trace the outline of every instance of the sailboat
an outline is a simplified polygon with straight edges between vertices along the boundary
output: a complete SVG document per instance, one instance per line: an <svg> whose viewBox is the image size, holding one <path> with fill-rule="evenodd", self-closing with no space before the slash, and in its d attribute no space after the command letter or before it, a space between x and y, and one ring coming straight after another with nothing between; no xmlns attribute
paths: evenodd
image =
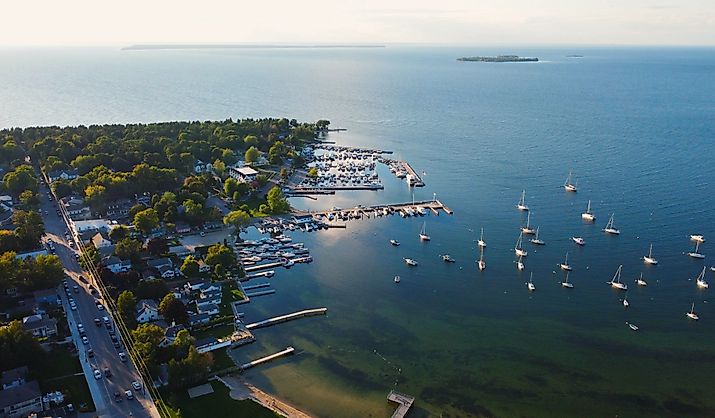
<svg viewBox="0 0 715 418"><path fill-rule="evenodd" d="M643 274L642 271L639 278L635 280L636 284L640 286L647 286L647 282L645 281L643 277Z"/></svg>
<svg viewBox="0 0 715 418"><path fill-rule="evenodd" d="M573 184L571 180L572 176L572 172L570 171L568 176L563 186L566 191L572 192L576 192L577 190L577 183Z"/></svg>
<svg viewBox="0 0 715 418"><path fill-rule="evenodd" d="M481 228L480 238L478 241L478 246L482 248L486 247L487 245L483 238L483 228Z"/></svg>
<svg viewBox="0 0 715 418"><path fill-rule="evenodd" d="M522 260L522 256L519 256L518 261L517 259L516 264L519 271L524 270L524 265Z"/></svg>
<svg viewBox="0 0 715 418"><path fill-rule="evenodd" d="M526 225L521 228L522 233L529 235L533 235L535 232L535 230L531 227L530 226L530 211L527 216L527 221Z"/></svg>
<svg viewBox="0 0 715 418"><path fill-rule="evenodd" d="M614 226L614 214L612 214L607 224L603 230L605 232L610 234L619 235L620 231L616 228Z"/></svg>
<svg viewBox="0 0 715 418"><path fill-rule="evenodd" d="M622 302L624 307L628 308L630 304L627 299L627 295L624 295L623 301Z"/></svg>
<svg viewBox="0 0 715 418"><path fill-rule="evenodd" d="M516 206L518 210L525 211L529 211L529 207L525 204L525 190L523 190L521 197L521 198L517 204Z"/></svg>
<svg viewBox="0 0 715 418"><path fill-rule="evenodd" d="M704 259L706 255L699 253L699 246L701 242L702 241L695 241L696 243L694 251L690 252L688 252L688 256L693 257L691 258Z"/></svg>
<svg viewBox="0 0 715 418"><path fill-rule="evenodd" d="M559 264L559 267L563 270L567 271L571 271L572 269L572 268L568 263L568 252L566 252L565 258L564 262Z"/></svg>
<svg viewBox="0 0 715 418"><path fill-rule="evenodd" d="M643 257L643 261L647 264L656 265L658 264L658 262L652 255L652 243L651 243L649 248L649 252L648 255Z"/></svg>
<svg viewBox="0 0 715 418"><path fill-rule="evenodd" d="M533 272L531 272L530 275L530 279L528 283L527 282L527 287L529 291L535 291L535 286L533 283Z"/></svg>
<svg viewBox="0 0 715 418"><path fill-rule="evenodd" d="M572 288L574 287L573 284L569 282L569 272L567 272L565 280L562 282L561 283L562 287L567 288Z"/></svg>
<svg viewBox="0 0 715 418"><path fill-rule="evenodd" d="M430 237L426 232L426 222L423 222L423 225L421 231L419 235L420 240L425 241L430 241L431 238Z"/></svg>
<svg viewBox="0 0 715 418"><path fill-rule="evenodd" d="M685 315L694 320L699 320L699 316L694 312L694 301L691 306L691 311L686 313L687 314Z"/></svg>
<svg viewBox="0 0 715 418"><path fill-rule="evenodd" d="M591 200L589 200L587 206L586 212L582 213L581 216L584 220L591 222L595 221L596 217L595 216L591 210Z"/></svg>
<svg viewBox="0 0 715 418"><path fill-rule="evenodd" d="M480 257L478 261L478 266L480 271L481 271L485 270L486 266L486 264L483 259L483 250L480 250Z"/></svg>
<svg viewBox="0 0 715 418"><path fill-rule="evenodd" d="M521 232L516 243L515 248L515 254L518 256L526 257L528 255L527 251L523 250L522 245L522 239L523 235Z"/></svg>
<svg viewBox="0 0 715 418"><path fill-rule="evenodd" d="M706 269L704 266L702 271L698 276L696 280L696 283L699 288L705 289L709 288L709 284L708 283L705 279L705 273Z"/></svg>
<svg viewBox="0 0 715 418"><path fill-rule="evenodd" d="M622 269L622 265L620 265L617 270L612 279L610 282L606 282L609 284L614 288L621 290L627 290L627 285L623 283L620 282L620 280Z"/></svg>
<svg viewBox="0 0 715 418"><path fill-rule="evenodd" d="M530 242L536 245L545 245L545 243L543 240L539 239L539 227L537 227L535 237L531 239L530 238Z"/></svg>

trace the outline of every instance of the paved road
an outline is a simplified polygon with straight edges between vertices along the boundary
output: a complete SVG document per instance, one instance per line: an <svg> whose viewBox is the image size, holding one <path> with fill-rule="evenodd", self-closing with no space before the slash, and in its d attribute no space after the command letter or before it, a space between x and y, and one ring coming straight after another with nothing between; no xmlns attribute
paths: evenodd
<svg viewBox="0 0 715 418"><path fill-rule="evenodd" d="M130 359L121 363L118 353L125 350L123 346L115 349L109 331L104 325L95 326L94 318L110 317L105 310L99 310L96 304L103 301L92 296L89 290L89 284L80 280L80 275L90 281L90 276L82 270L75 258L75 252L69 245L64 235L67 231L67 227L63 220L56 212L56 208L48 198L48 188L43 186L41 190L42 208L47 237L54 241L57 255L63 263L66 272L71 278L68 282L70 290L66 295L64 290L60 291L65 309L68 314L68 320L73 339L79 351L79 356L97 411L97 415L103 417L159 417L158 411L142 385L142 391L135 391L131 386L133 381L143 382ZM113 375L109 379L103 375L99 380L95 378L93 373L95 369L103 370L108 367ZM83 324L89 344L83 344L78 329L78 323ZM132 390L135 398L129 401L124 393L127 390ZM74 299L77 309L72 311L68 301L70 297ZM94 352L94 358L87 357L87 350L91 347ZM121 401L115 401L115 393L121 394ZM77 285L77 292L72 288Z"/></svg>

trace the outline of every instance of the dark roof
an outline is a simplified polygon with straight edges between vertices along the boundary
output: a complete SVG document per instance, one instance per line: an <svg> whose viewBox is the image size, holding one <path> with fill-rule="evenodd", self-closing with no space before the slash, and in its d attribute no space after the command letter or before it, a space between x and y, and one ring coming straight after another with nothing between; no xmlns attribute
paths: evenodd
<svg viewBox="0 0 715 418"><path fill-rule="evenodd" d="M1 380L2 386L7 385L19 379L24 379L28 373L28 366L23 366L17 368L5 371L2 372Z"/></svg>
<svg viewBox="0 0 715 418"><path fill-rule="evenodd" d="M26 402L41 396L39 385L37 381L32 381L13 387L0 391L0 409L3 409L7 407Z"/></svg>
<svg viewBox="0 0 715 418"><path fill-rule="evenodd" d="M168 338L175 338L179 331L186 329L185 325L179 324L178 325L174 325L167 328L166 328L165 332L165 336Z"/></svg>
<svg viewBox="0 0 715 418"><path fill-rule="evenodd" d="M196 341L194 346L199 347L207 345L214 344L218 341L215 337L207 337L197 340Z"/></svg>

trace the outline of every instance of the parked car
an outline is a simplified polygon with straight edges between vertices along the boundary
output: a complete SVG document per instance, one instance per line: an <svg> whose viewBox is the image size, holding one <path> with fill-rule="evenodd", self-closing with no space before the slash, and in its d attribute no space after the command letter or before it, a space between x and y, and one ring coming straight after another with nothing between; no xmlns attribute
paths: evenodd
<svg viewBox="0 0 715 418"><path fill-rule="evenodd" d="M99 311L100 311L104 310L104 306L100 303L97 303L96 306Z"/></svg>
<svg viewBox="0 0 715 418"><path fill-rule="evenodd" d="M103 372L105 377L110 378L112 375L111 371L108 367L104 367Z"/></svg>
<svg viewBox="0 0 715 418"><path fill-rule="evenodd" d="M79 289L78 285L74 285L73 288L73 292L75 293L79 293Z"/></svg>
<svg viewBox="0 0 715 418"><path fill-rule="evenodd" d="M140 391L142 387L140 383L137 381L133 381L131 384L134 390L139 391Z"/></svg>
<svg viewBox="0 0 715 418"><path fill-rule="evenodd" d="M102 378L102 374L98 369L94 369L93 373L95 378L95 379L100 380Z"/></svg>
<svg viewBox="0 0 715 418"><path fill-rule="evenodd" d="M86 336L82 336L81 340L84 345L88 345L89 343L89 341L87 337Z"/></svg>
<svg viewBox="0 0 715 418"><path fill-rule="evenodd" d="M87 351L87 355L89 358L93 358L94 356L94 352L92 348L88 348Z"/></svg>
<svg viewBox="0 0 715 418"><path fill-rule="evenodd" d="M125 394L128 400L132 400L134 398L133 394L131 390L127 390L126 392L125 390Z"/></svg>
<svg viewBox="0 0 715 418"><path fill-rule="evenodd" d="M120 361L125 362L127 361L127 357L125 353L123 352L119 352L118 354Z"/></svg>
<svg viewBox="0 0 715 418"><path fill-rule="evenodd" d="M114 394L114 398L116 402L120 402L122 401L122 397L120 393L119 392L115 392Z"/></svg>
<svg viewBox="0 0 715 418"><path fill-rule="evenodd" d="M101 326L102 324L100 319L95 317L94 322L96 326Z"/></svg>

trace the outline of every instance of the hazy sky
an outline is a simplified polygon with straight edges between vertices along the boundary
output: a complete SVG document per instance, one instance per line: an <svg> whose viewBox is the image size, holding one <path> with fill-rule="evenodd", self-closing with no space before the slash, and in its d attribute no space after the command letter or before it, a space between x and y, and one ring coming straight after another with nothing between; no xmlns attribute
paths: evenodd
<svg viewBox="0 0 715 418"><path fill-rule="evenodd" d="M715 0L435 0L296 0L286 1L264 0L132 0L111 1L92 0L7 0L0 3L0 45L52 45L65 44L94 45L99 44L244 42L251 43L271 42L278 43L403 43L534 44L620 44L715 45Z"/></svg>

